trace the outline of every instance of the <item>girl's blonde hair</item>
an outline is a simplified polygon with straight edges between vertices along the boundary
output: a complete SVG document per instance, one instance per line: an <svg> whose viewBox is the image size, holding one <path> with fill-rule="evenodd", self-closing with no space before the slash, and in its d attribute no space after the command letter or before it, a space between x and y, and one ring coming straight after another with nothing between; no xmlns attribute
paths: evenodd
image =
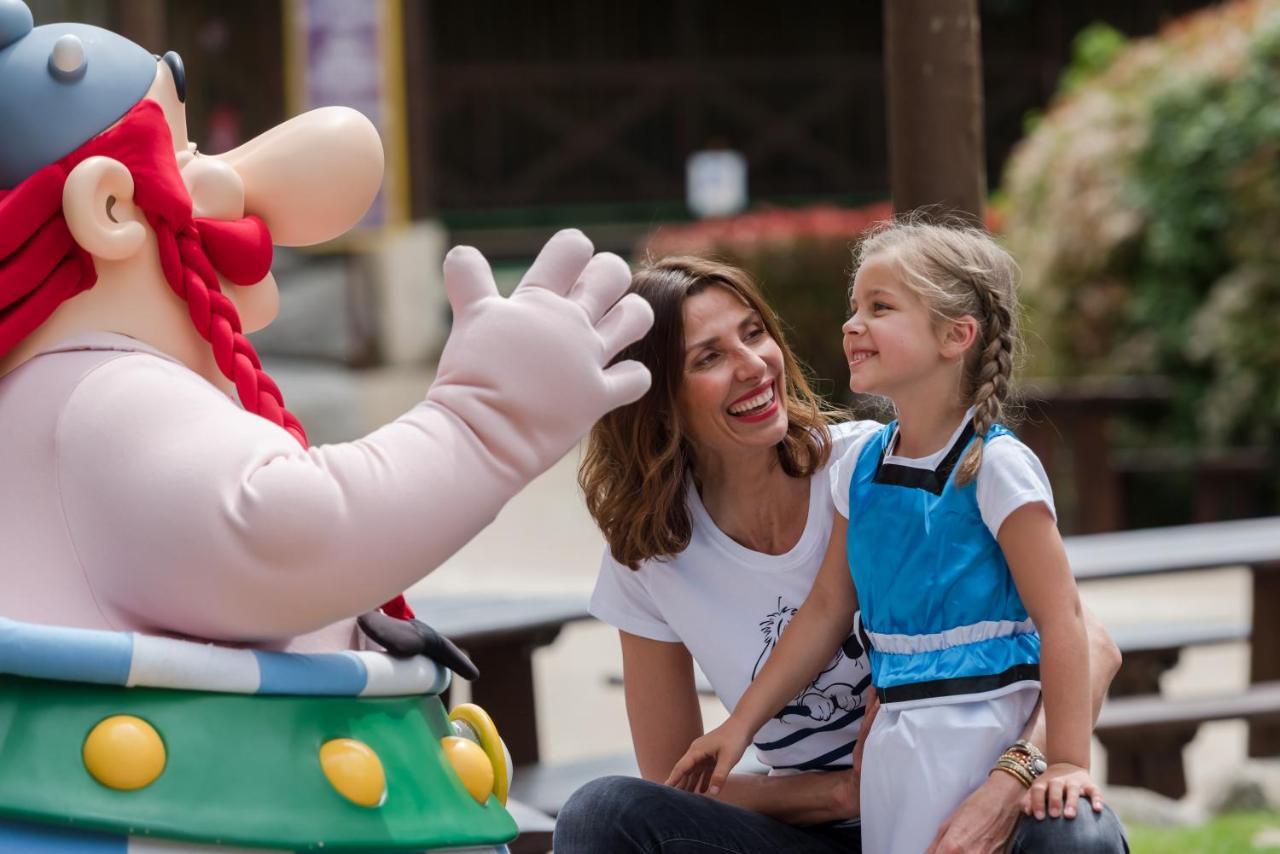
<svg viewBox="0 0 1280 854"><path fill-rule="evenodd" d="M975 479L981 463L986 433L993 424L1004 421L1011 408L1011 377L1022 348L1018 318L1019 310L1016 292L1019 269L1014 259L983 230L959 223L934 224L921 221L917 216L878 225L857 247L855 268L874 257L884 257L895 266L904 284L920 297L940 322L956 320L967 315L978 323L978 338L966 357L962 395L963 401L975 408L973 422L976 438L957 468L956 483L962 486Z"/></svg>

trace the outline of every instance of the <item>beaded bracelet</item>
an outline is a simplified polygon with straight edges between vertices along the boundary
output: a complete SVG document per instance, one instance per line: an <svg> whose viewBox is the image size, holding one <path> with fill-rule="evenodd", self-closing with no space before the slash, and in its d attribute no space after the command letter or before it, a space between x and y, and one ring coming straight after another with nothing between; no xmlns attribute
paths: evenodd
<svg viewBox="0 0 1280 854"><path fill-rule="evenodd" d="M1034 777L1031 771L1025 766L1015 760L1012 760L1002 756L996 763L989 773L993 773L998 770L1006 773L1012 776L1020 782L1024 787L1029 789L1032 785L1034 781Z"/></svg>

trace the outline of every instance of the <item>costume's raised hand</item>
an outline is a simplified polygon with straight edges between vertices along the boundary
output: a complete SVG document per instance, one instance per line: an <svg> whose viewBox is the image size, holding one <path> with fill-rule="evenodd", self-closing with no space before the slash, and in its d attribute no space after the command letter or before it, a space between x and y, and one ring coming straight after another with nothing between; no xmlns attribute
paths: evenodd
<svg viewBox="0 0 1280 854"><path fill-rule="evenodd" d="M705 792L713 796L718 795L733 768L742 757L751 741L752 733L748 731L732 715L723 724L695 740L673 768L667 780L666 785L697 793Z"/></svg>
<svg viewBox="0 0 1280 854"><path fill-rule="evenodd" d="M454 247L444 262L445 285L454 314L454 326L440 362L436 381L427 396L428 401L450 410L474 430L499 461L526 478L537 474L569 450L598 418L613 408L635 401L647 391L651 380L647 369L633 360L605 367L619 351L642 336L652 326L652 309L639 295L623 295L630 283L630 271L624 260L610 253L593 254L593 244L578 230L559 231L549 240L510 298L500 297L486 259L473 247Z"/></svg>

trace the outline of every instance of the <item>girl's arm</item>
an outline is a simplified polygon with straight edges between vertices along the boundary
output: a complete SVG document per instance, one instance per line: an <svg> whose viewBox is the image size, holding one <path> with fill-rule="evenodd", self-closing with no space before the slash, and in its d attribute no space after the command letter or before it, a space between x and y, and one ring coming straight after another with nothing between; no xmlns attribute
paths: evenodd
<svg viewBox="0 0 1280 854"><path fill-rule="evenodd" d="M786 702L804 688L832 657L851 631L857 601L845 554L847 520L836 512L827 551L809 595L787 627L762 670L742 697L725 723L693 743L670 773L666 783L685 789L717 795L727 779L729 770L738 762L755 734Z"/></svg>
<svg viewBox="0 0 1280 854"><path fill-rule="evenodd" d="M1073 810L1077 799L1082 792L1097 804L1101 797L1088 774L1092 720L1088 642L1080 601L1055 520L1043 503L1035 502L1023 506L1011 513L1000 528L998 538L1023 602L1041 637L1041 679L1046 728L1046 755L1050 768L1031 789L1029 804L1041 816L1046 796L1050 813L1060 814L1065 804Z"/></svg>
<svg viewBox="0 0 1280 854"><path fill-rule="evenodd" d="M702 717L695 686L692 658L683 644L654 640L620 631L623 660L625 698L636 758L643 779L661 783L690 742L702 734ZM809 773L776 777L752 774L730 774L720 796L723 801L793 824L810 824L847 819L857 814L856 791L851 771Z"/></svg>

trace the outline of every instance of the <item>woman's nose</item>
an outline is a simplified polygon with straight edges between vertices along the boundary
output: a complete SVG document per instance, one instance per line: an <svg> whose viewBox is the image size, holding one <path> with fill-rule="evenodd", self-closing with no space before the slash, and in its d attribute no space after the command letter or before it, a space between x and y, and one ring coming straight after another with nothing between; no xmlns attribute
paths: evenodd
<svg viewBox="0 0 1280 854"><path fill-rule="evenodd" d="M236 220L244 217L245 189L242 179L231 165L217 158L197 156L182 169L182 176L193 202L194 215L198 217L228 220Z"/></svg>
<svg viewBox="0 0 1280 854"><path fill-rule="evenodd" d="M767 367L766 363L762 357L752 349L744 346L740 350L736 363L736 379L743 382L763 375Z"/></svg>

